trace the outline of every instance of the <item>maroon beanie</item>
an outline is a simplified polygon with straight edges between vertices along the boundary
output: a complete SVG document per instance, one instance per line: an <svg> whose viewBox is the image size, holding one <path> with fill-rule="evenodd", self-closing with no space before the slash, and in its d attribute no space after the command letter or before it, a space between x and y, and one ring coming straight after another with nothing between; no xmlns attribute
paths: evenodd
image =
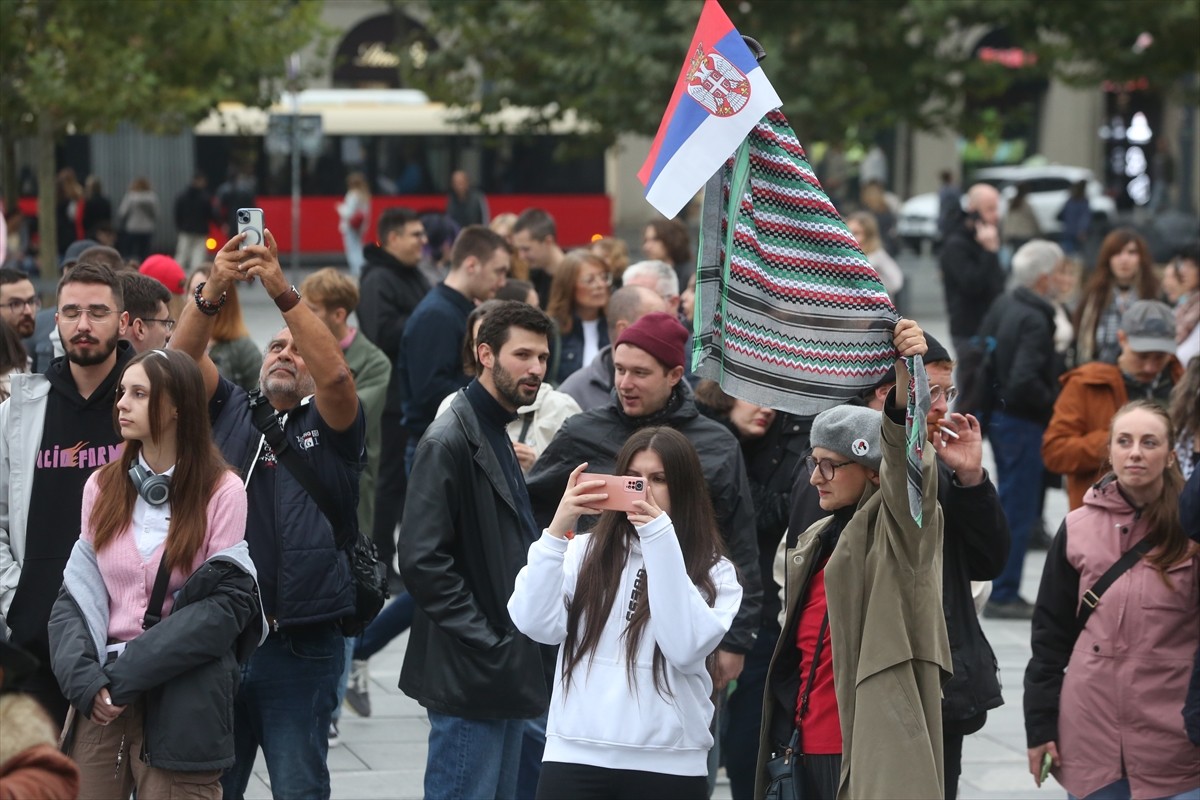
<svg viewBox="0 0 1200 800"><path fill-rule="evenodd" d="M653 312L643 316L624 330L618 337L613 349L623 344L633 345L652 355L669 370L684 365L684 350L689 332L674 316L665 312Z"/></svg>

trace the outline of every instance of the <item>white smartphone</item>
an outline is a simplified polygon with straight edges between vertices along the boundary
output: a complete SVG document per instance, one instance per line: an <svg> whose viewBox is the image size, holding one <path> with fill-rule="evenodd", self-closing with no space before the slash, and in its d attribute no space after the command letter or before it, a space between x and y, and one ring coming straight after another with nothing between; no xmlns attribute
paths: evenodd
<svg viewBox="0 0 1200 800"><path fill-rule="evenodd" d="M248 245L260 245L265 244L264 229L264 215L261 208L239 208L236 213L236 217L238 225L238 234L246 233L239 245L239 249L243 249Z"/></svg>

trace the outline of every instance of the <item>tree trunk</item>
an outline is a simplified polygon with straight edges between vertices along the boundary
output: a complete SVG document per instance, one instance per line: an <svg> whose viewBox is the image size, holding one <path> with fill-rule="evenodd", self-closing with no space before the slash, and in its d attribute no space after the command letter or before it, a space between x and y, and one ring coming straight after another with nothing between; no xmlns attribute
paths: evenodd
<svg viewBox="0 0 1200 800"><path fill-rule="evenodd" d="M59 278L58 264L57 237L55 154L55 141L53 121L48 113L42 112L37 118L37 165L38 199L39 263L43 292L52 297Z"/></svg>

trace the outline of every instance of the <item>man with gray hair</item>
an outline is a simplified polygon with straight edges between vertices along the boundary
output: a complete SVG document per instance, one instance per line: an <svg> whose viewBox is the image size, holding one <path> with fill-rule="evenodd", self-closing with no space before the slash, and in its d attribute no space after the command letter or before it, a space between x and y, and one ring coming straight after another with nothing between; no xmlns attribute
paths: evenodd
<svg viewBox="0 0 1200 800"><path fill-rule="evenodd" d="M1059 370L1054 349L1055 311L1049 299L1052 292L1052 274L1065 255L1056 243L1034 239L1017 250L1012 260L1013 288L996 300L980 325L979 336L994 338L994 385L989 434L996 461L999 498L1011 530L1011 545L1008 561L1001 575L994 582L992 596L984 612L991 618L1029 619L1033 607L1019 596L1018 591L1030 533L1038 520L1044 468L1041 453L1041 440L1052 415L1058 391Z"/></svg>
<svg viewBox="0 0 1200 800"><path fill-rule="evenodd" d="M590 363L572 374L559 386L559 391L571 396L584 411L609 405L614 384L614 367L612 346L608 345L596 354ZM663 312L668 309L657 291L640 285L630 285L626 279L624 286L612 294L605 311L609 341L614 342L627 327L651 312ZM671 270L673 280L675 271Z"/></svg>
<svg viewBox="0 0 1200 800"><path fill-rule="evenodd" d="M667 311L673 315L678 316L680 301L680 288L678 278L674 268L668 263L658 260L646 260L634 264L627 268L622 275L623 286L641 286L656 292L667 306Z"/></svg>

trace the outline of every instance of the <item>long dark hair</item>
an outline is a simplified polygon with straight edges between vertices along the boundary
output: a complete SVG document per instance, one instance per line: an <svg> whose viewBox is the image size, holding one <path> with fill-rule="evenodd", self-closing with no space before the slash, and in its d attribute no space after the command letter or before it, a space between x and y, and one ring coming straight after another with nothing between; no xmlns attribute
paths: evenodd
<svg viewBox="0 0 1200 800"><path fill-rule="evenodd" d="M1110 266L1111 259L1132 242L1136 244L1139 254L1139 271L1132 284L1141 299L1156 299L1158 294L1158 281L1152 269L1152 259L1147 241L1131 228L1117 228L1109 233L1102 242L1094 270L1083 291L1083 296L1073 321L1077 331L1082 323L1085 309L1091 306L1098 312L1106 308L1111 298L1111 290L1116 281Z"/></svg>
<svg viewBox="0 0 1200 800"><path fill-rule="evenodd" d="M1182 528L1179 513L1179 499L1184 483L1178 463L1168 463L1164 468L1162 489L1159 496L1140 510L1148 525L1147 540L1150 544L1150 551L1143 557L1157 571L1167 585L1171 585L1165 571L1191 555L1194 546ZM1170 450L1174 446L1176 435L1171 419L1165 410L1157 403L1147 400L1136 400L1125 404L1114 415L1110 425L1109 438L1110 446L1117 419L1138 409L1149 413L1162 420L1166 435L1164 446Z"/></svg>
<svg viewBox="0 0 1200 800"><path fill-rule="evenodd" d="M169 495L170 519L163 557L170 569L188 571L207 534L207 507L218 483L228 466L213 442L202 375L194 360L180 351L154 350L136 355L126 366L121 377L135 364L141 364L151 384L148 408L151 437L157 440L162 435L163 415L169 402L178 410L176 429L177 458ZM126 441L121 457L97 470L98 496L89 520L94 534L94 548L98 552L113 542L131 523L137 491L127 474L143 448L139 440ZM113 424L119 433L119 411L113 403Z"/></svg>
<svg viewBox="0 0 1200 800"><path fill-rule="evenodd" d="M631 435L617 457L615 474L626 474L634 457L647 449L656 453L662 461L671 502L671 518L682 550L686 572L710 605L716 600L716 590L709 571L725 553L697 452L685 436L669 427L647 427ZM574 597L568 608L567 633L563 646L562 679L564 691L569 690L572 672L584 659L593 656L609 617L627 560L631 541L638 535L623 512L604 511L592 534L578 574ZM626 673L630 685L634 684L637 653L650 616L648 592L643 590L623 635L626 643ZM654 685L660 694L668 693L665 658L655 642L653 662Z"/></svg>

